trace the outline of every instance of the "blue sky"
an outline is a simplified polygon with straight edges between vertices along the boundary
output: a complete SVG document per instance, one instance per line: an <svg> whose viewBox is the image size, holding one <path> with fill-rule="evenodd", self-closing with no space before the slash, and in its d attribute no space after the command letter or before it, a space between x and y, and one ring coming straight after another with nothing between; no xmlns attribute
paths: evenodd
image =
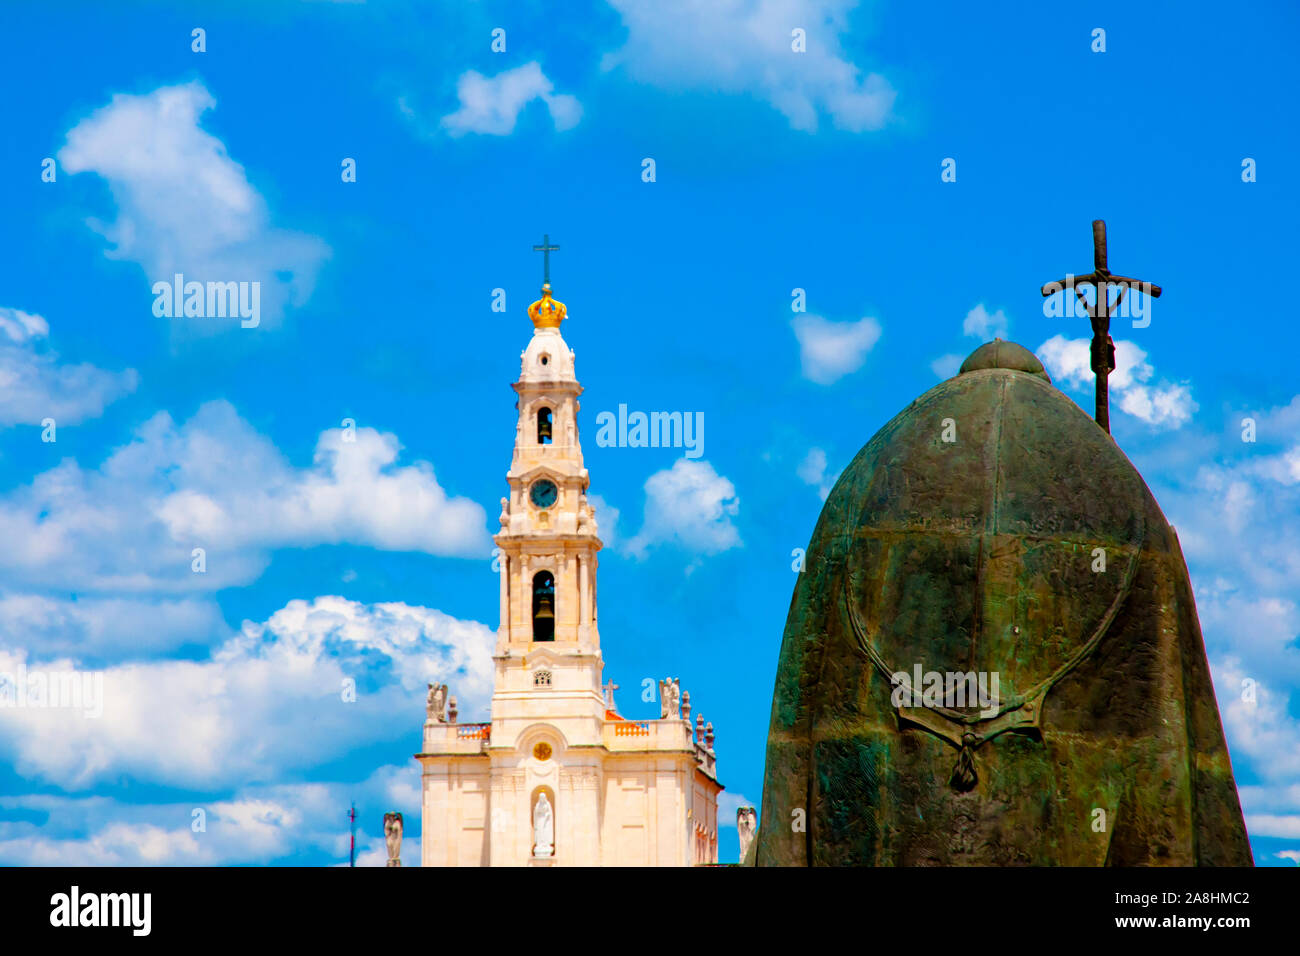
<svg viewBox="0 0 1300 956"><path fill-rule="evenodd" d="M1090 220L1107 219L1112 269L1163 285L1147 328L1117 326L1112 430L1180 531L1258 864L1300 863L1300 398L1295 325L1272 289L1297 259L1296 9L1262 3L1230 16L1206 4L1075 3L988 8L842 0L591 0L548 10L540 3L41 4L1 11L0 210L0 667L102 669L108 707L99 721L59 710L9 710L0 722L0 862L329 864L347 858L347 805L356 800L363 862L382 863L382 813L400 808L418 838L418 750L426 679L448 680L467 720L486 715L498 587L488 552L513 440L513 392L544 231L561 245L551 269L583 386L584 449L605 538L599 595L606 668L628 717L658 714L635 693L644 679L676 675L715 730L727 810L759 798L775 661L793 582L792 550L805 546L832 479L883 423L995 333L1039 351L1068 395L1090 408L1084 320L1044 316L1040 284L1091 267ZM261 321L155 317L152 285L179 270L194 278L261 282ZM705 452L596 446L594 415L618 408L703 413ZM357 703L339 702L342 677L357 679ZM723 860L735 857L734 826L722 838ZM806 30L806 53L791 51L793 28ZM792 312L792 289L805 289L807 312Z"/></svg>

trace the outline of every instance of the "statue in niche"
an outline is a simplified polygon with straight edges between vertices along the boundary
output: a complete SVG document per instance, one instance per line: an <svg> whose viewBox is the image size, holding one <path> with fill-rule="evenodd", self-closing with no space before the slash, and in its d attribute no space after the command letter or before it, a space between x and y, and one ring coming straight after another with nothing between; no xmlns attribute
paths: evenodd
<svg viewBox="0 0 1300 956"><path fill-rule="evenodd" d="M550 858L554 851L554 829L553 810L544 791L539 796L533 810L533 838L534 844L533 855L538 858Z"/></svg>

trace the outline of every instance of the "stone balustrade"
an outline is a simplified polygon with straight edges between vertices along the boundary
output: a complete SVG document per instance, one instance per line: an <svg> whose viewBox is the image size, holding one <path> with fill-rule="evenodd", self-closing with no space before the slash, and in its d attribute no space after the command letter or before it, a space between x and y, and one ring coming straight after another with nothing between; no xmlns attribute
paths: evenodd
<svg viewBox="0 0 1300 956"><path fill-rule="evenodd" d="M694 752L698 767L716 780L716 753L704 743L697 740L690 723L686 719L669 719L653 720L608 720L604 723L602 742L607 749L614 752L681 751ZM452 723L429 721L424 726L424 754L457 754L486 753L491 743L491 723Z"/></svg>
<svg viewBox="0 0 1300 956"><path fill-rule="evenodd" d="M645 720L644 721L628 720L619 721L611 720L604 724L603 744L612 751L688 750L693 746L689 727L685 721L678 719Z"/></svg>
<svg viewBox="0 0 1300 956"><path fill-rule="evenodd" d="M626 720L613 722L614 733L616 737L621 736L647 736L650 734L649 723L645 721L636 721Z"/></svg>
<svg viewBox="0 0 1300 956"><path fill-rule="evenodd" d="M424 726L424 735L423 752L430 754L468 754L484 752L490 741L491 731L491 723L456 723L427 721Z"/></svg>

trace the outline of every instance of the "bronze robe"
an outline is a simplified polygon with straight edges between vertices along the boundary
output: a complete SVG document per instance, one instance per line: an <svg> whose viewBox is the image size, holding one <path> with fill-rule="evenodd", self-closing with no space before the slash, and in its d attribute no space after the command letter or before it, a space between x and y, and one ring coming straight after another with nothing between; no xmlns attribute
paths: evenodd
<svg viewBox="0 0 1300 956"><path fill-rule="evenodd" d="M756 865L1253 865L1189 581L1177 538L1139 474L1107 434L1053 385L1037 359L1021 347L998 341L977 349L957 376L931 389L877 433L840 477L821 514L794 592L780 654L772 709ZM976 701L912 697L917 672L998 677L997 700L982 709Z"/></svg>

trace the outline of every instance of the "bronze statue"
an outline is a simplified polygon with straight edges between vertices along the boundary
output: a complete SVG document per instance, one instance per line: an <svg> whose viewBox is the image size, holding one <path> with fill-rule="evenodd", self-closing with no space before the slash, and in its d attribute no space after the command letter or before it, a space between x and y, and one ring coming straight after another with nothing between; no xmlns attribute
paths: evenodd
<svg viewBox="0 0 1300 956"><path fill-rule="evenodd" d="M994 340L975 351L954 377L925 393L880 430L848 466L824 506L795 589L780 653L772 710L756 864L761 865L1252 865L1186 568L1176 536L1139 474L1106 433L1053 385L1038 359L1019 345Z"/></svg>

